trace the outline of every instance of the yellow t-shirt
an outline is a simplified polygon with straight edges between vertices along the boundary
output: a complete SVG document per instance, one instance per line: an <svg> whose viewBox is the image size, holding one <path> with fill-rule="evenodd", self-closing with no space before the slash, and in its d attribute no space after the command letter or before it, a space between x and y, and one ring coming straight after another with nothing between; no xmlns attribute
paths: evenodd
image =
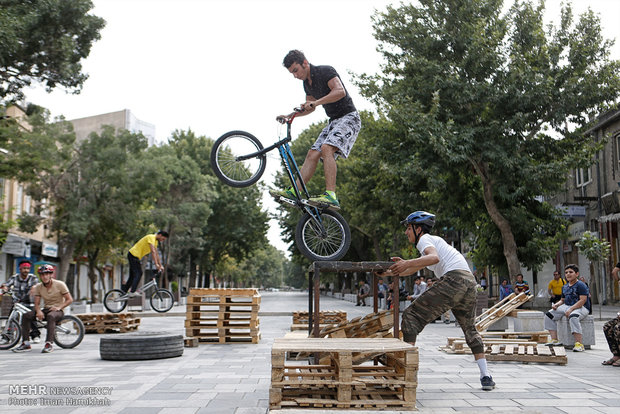
<svg viewBox="0 0 620 414"><path fill-rule="evenodd" d="M566 283L561 277L557 280L553 279L549 282L548 287L552 292L554 296L560 296L562 293L562 288L565 283Z"/></svg>
<svg viewBox="0 0 620 414"><path fill-rule="evenodd" d="M34 292L35 296L40 296L43 300L45 309L51 308L52 306L56 306L61 307L64 302L63 296L67 293L69 293L68 287L64 282L52 279L52 284L49 289L44 286L42 282L34 286Z"/></svg>
<svg viewBox="0 0 620 414"><path fill-rule="evenodd" d="M156 238L156 234L150 234L145 236L136 243L129 251L132 255L140 259L151 252L150 245L152 245L157 249L158 243Z"/></svg>

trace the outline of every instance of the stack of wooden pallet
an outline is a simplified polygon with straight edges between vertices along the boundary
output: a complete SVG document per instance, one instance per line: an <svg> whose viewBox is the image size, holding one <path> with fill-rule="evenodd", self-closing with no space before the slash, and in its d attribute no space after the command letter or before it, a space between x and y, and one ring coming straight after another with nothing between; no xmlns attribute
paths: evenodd
<svg viewBox="0 0 620 414"><path fill-rule="evenodd" d="M321 329L328 325L341 323L347 321L347 315L346 311L336 310L331 310L327 311L319 311L319 325ZM300 330L309 330L309 311L295 311L293 314L293 321L291 327L291 331Z"/></svg>
<svg viewBox="0 0 620 414"><path fill-rule="evenodd" d="M241 342L257 344L260 339L260 328L258 315L261 297L257 289L222 289L202 288L200 289L191 289L187 298L185 327L187 337L198 338L199 342L214 343L236 343Z"/></svg>
<svg viewBox="0 0 620 414"><path fill-rule="evenodd" d="M134 316L134 313L119 313L115 314L109 313L89 313L87 314L79 314L75 315L83 322L85 329L85 333L124 333L134 331L138 329L141 319Z"/></svg>
<svg viewBox="0 0 620 414"><path fill-rule="evenodd" d="M376 338L372 339L360 338L316 338L298 339L276 338L272 350L272 370L270 394L270 409L307 407L312 408L325 408L391 410L415 410L418 365L419 363L418 351L416 347L393 338ZM325 356L318 365L305 364L291 365L286 363L285 355L289 352L304 353L318 353ZM357 364L351 355L362 352L367 352L379 355L377 364Z"/></svg>

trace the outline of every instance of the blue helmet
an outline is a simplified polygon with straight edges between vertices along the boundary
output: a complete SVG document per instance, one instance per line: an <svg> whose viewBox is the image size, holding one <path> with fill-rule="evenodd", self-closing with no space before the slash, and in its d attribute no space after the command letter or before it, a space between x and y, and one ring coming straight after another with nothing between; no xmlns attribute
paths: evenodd
<svg viewBox="0 0 620 414"><path fill-rule="evenodd" d="M435 215L424 211L416 211L407 216L407 218L400 223L404 225L413 224L422 225L426 225L429 229L434 227L435 221Z"/></svg>

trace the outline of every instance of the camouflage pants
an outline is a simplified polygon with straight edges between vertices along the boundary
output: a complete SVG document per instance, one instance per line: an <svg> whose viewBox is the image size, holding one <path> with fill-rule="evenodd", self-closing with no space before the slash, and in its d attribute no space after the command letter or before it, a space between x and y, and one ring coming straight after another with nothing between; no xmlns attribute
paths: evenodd
<svg viewBox="0 0 620 414"><path fill-rule="evenodd" d="M620 357L620 316L611 320L604 324L603 328L604 334L608 343L610 350L614 356Z"/></svg>
<svg viewBox="0 0 620 414"><path fill-rule="evenodd" d="M485 352L482 339L474 326L476 298L477 294L475 277L469 272L458 269L447 273L437 282L414 301L403 313L402 322L403 339L407 342L415 343L417 336L427 324L435 320L446 311L451 310L462 329L467 343L474 354Z"/></svg>

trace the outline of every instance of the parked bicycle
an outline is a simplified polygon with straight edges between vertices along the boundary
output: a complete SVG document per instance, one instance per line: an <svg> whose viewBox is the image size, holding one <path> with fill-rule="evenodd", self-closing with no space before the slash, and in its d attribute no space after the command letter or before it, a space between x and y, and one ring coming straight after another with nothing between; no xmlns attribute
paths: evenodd
<svg viewBox="0 0 620 414"><path fill-rule="evenodd" d="M152 309L160 313L168 312L174 305L174 297L171 291L158 287L156 279L159 274L155 274L152 279L136 291L137 295L147 291L151 288L155 288L154 289L150 296L150 302ZM126 293L119 289L112 289L105 294L104 299L104 305L107 310L112 313L118 313L122 311L126 308L128 301L131 297L127 296Z"/></svg>
<svg viewBox="0 0 620 414"><path fill-rule="evenodd" d="M231 131L217 139L211 151L211 165L217 177L231 187L247 187L257 182L264 173L266 166L266 154L277 148L283 165L295 194L295 200L280 196L276 197L276 201L293 206L301 210L302 216L296 227L295 236L297 247L303 255L312 261L333 261L341 259L348 251L351 241L350 229L345 219L335 211L337 207L309 201L310 197L290 147L292 121L303 110L295 107L294 114L287 119L278 120L287 125L286 137L265 148L257 138L248 132L240 131ZM297 180L301 185L297 186Z"/></svg>
<svg viewBox="0 0 620 414"><path fill-rule="evenodd" d="M11 349L20 342L22 335L22 323L23 315L31 311L31 308L16 301L13 305L11 312L8 317L0 317L0 350L4 350ZM79 345L82 341L85 333L85 329L81 320L75 316L71 315L64 315L56 325L54 336L54 342L62 348L73 348ZM36 319L32 322L38 329L47 329L47 321L40 321Z"/></svg>

